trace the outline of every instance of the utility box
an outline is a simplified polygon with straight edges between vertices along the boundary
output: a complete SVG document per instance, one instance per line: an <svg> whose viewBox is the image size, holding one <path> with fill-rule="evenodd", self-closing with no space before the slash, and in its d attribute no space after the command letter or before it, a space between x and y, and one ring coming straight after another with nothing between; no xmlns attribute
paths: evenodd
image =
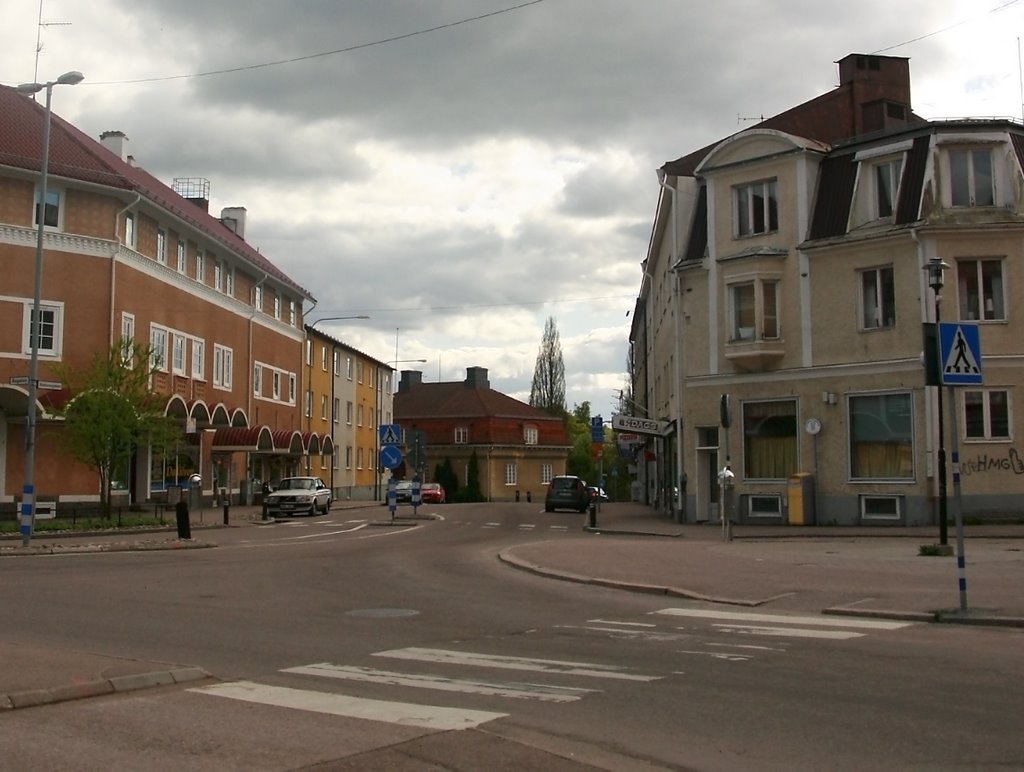
<svg viewBox="0 0 1024 772"><path fill-rule="evenodd" d="M788 518L788 525L813 525L815 521L815 509L814 478L811 473L802 472L789 476L787 490Z"/></svg>

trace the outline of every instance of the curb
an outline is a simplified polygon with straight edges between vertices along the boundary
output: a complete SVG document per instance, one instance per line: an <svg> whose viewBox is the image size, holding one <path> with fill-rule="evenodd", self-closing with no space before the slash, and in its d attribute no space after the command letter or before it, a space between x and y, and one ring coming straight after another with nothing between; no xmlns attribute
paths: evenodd
<svg viewBox="0 0 1024 772"><path fill-rule="evenodd" d="M544 567L519 558L512 554L514 547L500 551L497 557L500 561L514 568L548 578L633 592L677 597L718 604L751 607L758 607L772 599L748 600L709 595L674 587L600 578ZM1024 618L986 614L964 614L958 610L926 612L876 609L862 609L847 607L829 607L821 610L822 615L843 616L929 623L1024 628Z"/></svg>
<svg viewBox="0 0 1024 772"><path fill-rule="evenodd" d="M128 675L45 689L26 690L7 694L0 694L0 711L26 708L117 693L124 693L153 687L185 683L208 679L212 677L207 671L197 667L190 667Z"/></svg>

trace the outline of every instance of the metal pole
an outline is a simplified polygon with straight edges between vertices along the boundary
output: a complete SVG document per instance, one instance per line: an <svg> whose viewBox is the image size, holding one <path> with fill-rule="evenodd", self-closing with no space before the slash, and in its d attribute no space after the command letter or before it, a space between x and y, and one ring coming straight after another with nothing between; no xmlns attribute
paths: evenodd
<svg viewBox="0 0 1024 772"><path fill-rule="evenodd" d="M966 613L968 609L964 541L962 502L958 448L957 415L957 404L953 386L948 386L948 393L950 409L950 430L954 496L954 511L956 535L959 596L959 603L961 612Z"/></svg>
<svg viewBox="0 0 1024 772"><path fill-rule="evenodd" d="M51 100L54 81L45 85L46 92L41 156L40 193L37 215L37 239L34 270L34 288L33 303L29 326L30 358L25 435L25 468L20 529L23 547L29 545L33 529L36 504L34 463L36 439L36 410L38 387L39 350L41 327L41 295L44 229L46 210L49 146L51 117Z"/></svg>
<svg viewBox="0 0 1024 772"><path fill-rule="evenodd" d="M946 458L946 452L944 444L944 432L943 425L944 421L942 388L940 384L937 388L938 447L937 455L938 475L939 542L942 547L948 544L948 528ZM935 300L936 331L940 330L940 296L936 290ZM938 340L940 335L936 334L937 344L940 348L939 365L941 372L941 344Z"/></svg>

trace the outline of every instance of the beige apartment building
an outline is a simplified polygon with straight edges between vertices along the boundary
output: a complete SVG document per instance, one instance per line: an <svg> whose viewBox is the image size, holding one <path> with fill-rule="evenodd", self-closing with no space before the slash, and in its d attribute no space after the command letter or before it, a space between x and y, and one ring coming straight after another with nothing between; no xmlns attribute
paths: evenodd
<svg viewBox="0 0 1024 772"><path fill-rule="evenodd" d="M924 326L935 321L977 326L981 351L966 351L976 363L981 381L942 388L949 511L961 500L965 517L1021 517L1024 469L1016 443L1024 425L1014 410L1024 372L1024 326L1013 314L1021 307L1024 218L1024 128L1015 121L983 119L924 121L910 111L909 62L899 58L852 55L839 61L840 86L834 91L671 163L659 170L661 191L632 334L635 400L649 417L669 419L669 431L650 439L638 472L647 501L688 522L716 521L721 515L720 473L727 463L734 475L732 518L739 522L935 524L939 515L939 388L925 384ZM946 265L938 305L926 266L940 260ZM939 369L957 365L940 357ZM723 426L725 398L731 420Z"/></svg>
<svg viewBox="0 0 1024 772"><path fill-rule="evenodd" d="M151 388L166 399L166 413L180 420L183 441L177 452L157 456L144 448L118 476L124 502L164 501L197 473L201 497L250 500L257 482L306 469L310 455L318 459L333 454L330 433L303 426L299 400L303 358L303 307L312 296L245 241L245 208L226 208L219 218L208 213L209 182L198 178L178 179L171 187L153 177L128 154L128 138L110 131L98 142L53 114L43 228L41 312L44 333L39 346L40 380L56 382L58 366L80 367L125 338L154 348L157 371ZM33 301L44 107L12 89L0 86L0 337L0 508L13 510L20 497L24 475L26 414L32 409L37 415L35 482L38 501L87 503L99 500L98 474L69 457L62 442L61 409L72 395L59 388L39 390L37 404L29 405L24 379L30 365L29 322Z"/></svg>

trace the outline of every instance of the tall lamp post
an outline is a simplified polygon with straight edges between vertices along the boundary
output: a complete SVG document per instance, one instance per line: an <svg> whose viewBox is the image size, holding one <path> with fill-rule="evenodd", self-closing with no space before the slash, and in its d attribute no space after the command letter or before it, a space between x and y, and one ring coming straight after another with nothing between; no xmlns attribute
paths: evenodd
<svg viewBox="0 0 1024 772"><path fill-rule="evenodd" d="M25 445L24 480L21 511L20 531L23 545L28 547L33 529L36 504L34 462L36 438L36 406L38 390L39 350L41 328L41 293L44 231L46 216L52 90L55 85L76 85L84 79L83 73L76 71L68 71L55 80L44 83L27 83L17 86L16 90L23 94L35 94L45 89L45 103L41 153L39 203L36 210L37 224L37 239L34 270L34 288L33 303L29 326L30 362L25 433Z"/></svg>
<svg viewBox="0 0 1024 772"><path fill-rule="evenodd" d="M939 529L939 541L942 546L948 545L946 455L943 425L944 421L941 379L936 386L937 390L938 447L937 454ZM937 256L929 259L923 268L927 276L927 281L934 294L934 307L936 330L936 345L939 345L938 329L940 322L941 291L944 285L944 272L950 266ZM937 362L941 357L941 353L936 353ZM940 374L942 365L940 360L938 365Z"/></svg>

